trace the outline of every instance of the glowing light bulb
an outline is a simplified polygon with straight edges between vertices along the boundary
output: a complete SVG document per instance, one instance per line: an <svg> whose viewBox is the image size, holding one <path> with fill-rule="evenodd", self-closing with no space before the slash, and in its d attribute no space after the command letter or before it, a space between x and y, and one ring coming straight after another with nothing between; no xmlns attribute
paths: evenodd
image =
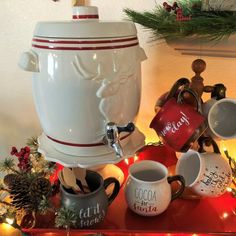
<svg viewBox="0 0 236 236"><path fill-rule="evenodd" d="M229 187L227 187L227 192L232 192L232 189Z"/></svg>
<svg viewBox="0 0 236 236"><path fill-rule="evenodd" d="M125 159L125 162L128 166L129 164L129 160L127 159Z"/></svg>
<svg viewBox="0 0 236 236"><path fill-rule="evenodd" d="M5 220L7 224L12 225L14 223L14 219L12 218L6 218Z"/></svg>
<svg viewBox="0 0 236 236"><path fill-rule="evenodd" d="M229 216L227 212L223 213L223 218L225 219Z"/></svg>

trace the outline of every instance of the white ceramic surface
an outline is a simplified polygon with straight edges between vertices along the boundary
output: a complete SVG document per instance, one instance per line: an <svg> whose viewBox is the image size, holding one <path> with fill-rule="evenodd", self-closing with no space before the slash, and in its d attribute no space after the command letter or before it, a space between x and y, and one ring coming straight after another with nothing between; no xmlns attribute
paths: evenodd
<svg viewBox="0 0 236 236"><path fill-rule="evenodd" d="M183 154L179 159L176 166L176 174L182 175L185 179L186 187L190 188L192 191L200 196L209 197L218 197L225 193L226 189L230 186L232 179L232 174L231 169L228 163L220 154L212 153L200 153L194 150L189 150L188 152Z"/></svg>
<svg viewBox="0 0 236 236"><path fill-rule="evenodd" d="M145 216L154 216L160 214L166 210L171 200L171 187L167 180L168 175L168 171L166 167L160 163L153 161L146 160L142 161L136 162L130 166L129 171L129 175L125 184L125 198L128 206L131 210L140 215ZM139 172L140 172L147 171L154 171L158 174L160 178L151 181L147 179L141 179L134 175ZM145 178L148 178L147 174Z"/></svg>
<svg viewBox="0 0 236 236"><path fill-rule="evenodd" d="M97 156L109 154L113 151L108 147L104 145L96 145L102 143L105 135L105 125L111 121L121 125L125 125L131 121L135 121L139 109L141 94L141 63L146 57L144 51L139 46L134 24L130 22L104 22L97 20L70 21L68 22L42 22L38 24L35 30L32 45L32 50L23 54L19 64L24 70L33 71L33 93L37 112L44 132L51 140L52 145L59 151L69 155L82 156ZM129 137L122 140L122 146L129 142Z"/></svg>
<svg viewBox="0 0 236 236"><path fill-rule="evenodd" d="M87 168L94 167L99 165L108 164L113 164L117 163L126 158L132 157L136 151L143 147L145 144L145 138L143 134L137 129L131 134L129 141L123 148L125 155L123 158L117 158L116 154L113 152L111 153L98 156L75 156L62 153L55 149L48 140L44 133L39 137L38 138L39 146L38 151L44 155L46 160L54 162L57 162L66 167L76 167L78 166L82 168Z"/></svg>
<svg viewBox="0 0 236 236"><path fill-rule="evenodd" d="M204 115L207 117L209 129L208 130L208 134L214 138L217 139L224 139L222 140L232 139L236 138L236 99L226 98L217 101L213 99L211 99L204 103L203 108Z"/></svg>
<svg viewBox="0 0 236 236"><path fill-rule="evenodd" d="M212 98L203 103L202 107L203 113L203 114L206 118L207 120L207 124L208 122L208 115L211 108L217 101L216 99ZM214 139L219 140L220 138L215 135L209 127L209 123L208 126L208 127L206 131L205 131L207 135L208 135Z"/></svg>

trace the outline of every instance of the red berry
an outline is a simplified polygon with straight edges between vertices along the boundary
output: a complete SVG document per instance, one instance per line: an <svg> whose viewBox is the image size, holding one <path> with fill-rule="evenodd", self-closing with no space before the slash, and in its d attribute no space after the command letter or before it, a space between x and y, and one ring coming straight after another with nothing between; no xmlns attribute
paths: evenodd
<svg viewBox="0 0 236 236"><path fill-rule="evenodd" d="M25 159L28 159L30 154L29 153L25 153L24 156Z"/></svg>
<svg viewBox="0 0 236 236"><path fill-rule="evenodd" d="M12 148L10 155L11 153L11 155L15 155L17 152L17 150L15 146L13 147Z"/></svg>
<svg viewBox="0 0 236 236"><path fill-rule="evenodd" d="M30 147L27 146L24 148L27 153L30 153L31 149L30 151Z"/></svg>

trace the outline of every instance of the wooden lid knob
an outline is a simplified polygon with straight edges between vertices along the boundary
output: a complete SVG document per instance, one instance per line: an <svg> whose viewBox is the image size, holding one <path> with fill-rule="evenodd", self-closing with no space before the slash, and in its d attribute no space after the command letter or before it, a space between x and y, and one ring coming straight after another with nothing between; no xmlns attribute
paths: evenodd
<svg viewBox="0 0 236 236"><path fill-rule="evenodd" d="M206 68L206 62L204 60L200 59L197 59L193 61L192 66L192 70L197 74L201 74Z"/></svg>
<svg viewBox="0 0 236 236"><path fill-rule="evenodd" d="M85 4L85 0L72 0L72 6L84 6Z"/></svg>

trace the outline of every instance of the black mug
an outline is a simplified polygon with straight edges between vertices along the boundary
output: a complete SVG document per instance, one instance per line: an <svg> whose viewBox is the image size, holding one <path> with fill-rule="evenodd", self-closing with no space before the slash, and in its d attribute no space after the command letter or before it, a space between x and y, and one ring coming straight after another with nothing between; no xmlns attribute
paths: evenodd
<svg viewBox="0 0 236 236"><path fill-rule="evenodd" d="M86 180L89 188L91 192L86 194L82 193L75 194L72 190L70 193L70 189L67 189L61 185L61 202L64 207L73 211L77 216L77 222L76 227L81 228L88 228L98 224L104 220L108 207L116 197L118 194L120 189L120 185L118 180L112 177L103 180L102 176L96 172L87 170L86 176ZM112 184L114 184L113 192L108 196L105 190Z"/></svg>

